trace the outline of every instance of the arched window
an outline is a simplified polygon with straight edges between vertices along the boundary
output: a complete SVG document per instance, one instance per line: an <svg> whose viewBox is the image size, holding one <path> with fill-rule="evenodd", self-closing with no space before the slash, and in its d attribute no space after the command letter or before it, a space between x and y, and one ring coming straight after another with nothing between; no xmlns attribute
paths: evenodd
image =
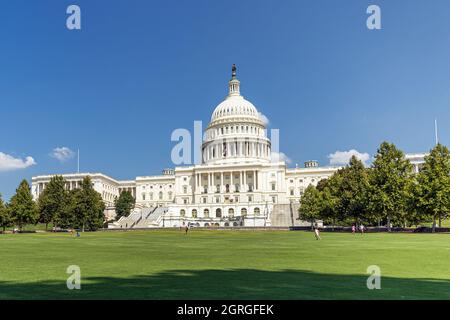
<svg viewBox="0 0 450 320"><path fill-rule="evenodd" d="M229 208L228 213L229 217L233 217L234 215L234 209L233 208Z"/></svg>
<svg viewBox="0 0 450 320"><path fill-rule="evenodd" d="M185 217L185 210L183 209L180 210L180 215L181 217Z"/></svg>
<svg viewBox="0 0 450 320"><path fill-rule="evenodd" d="M204 209L204 217L207 218L209 217L209 209Z"/></svg>
<svg viewBox="0 0 450 320"><path fill-rule="evenodd" d="M221 218L222 217L222 213L220 208L216 209L216 216L217 218Z"/></svg>
<svg viewBox="0 0 450 320"><path fill-rule="evenodd" d="M247 209L246 208L242 208L241 211L241 216L245 217L247 214Z"/></svg>
<svg viewBox="0 0 450 320"><path fill-rule="evenodd" d="M194 209L192 211L192 216L193 218L197 218L197 211L198 210Z"/></svg>
<svg viewBox="0 0 450 320"><path fill-rule="evenodd" d="M254 215L259 215L260 213L260 208L256 207L255 209L254 207Z"/></svg>

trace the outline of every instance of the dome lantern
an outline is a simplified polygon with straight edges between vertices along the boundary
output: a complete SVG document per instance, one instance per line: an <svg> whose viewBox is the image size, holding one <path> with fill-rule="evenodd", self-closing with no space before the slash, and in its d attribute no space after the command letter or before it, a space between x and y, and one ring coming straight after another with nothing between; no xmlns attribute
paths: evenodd
<svg viewBox="0 0 450 320"><path fill-rule="evenodd" d="M237 65L233 64L232 69L232 77L230 81L229 82L229 95L227 96L240 96L240 81L236 78L237 70L236 66Z"/></svg>

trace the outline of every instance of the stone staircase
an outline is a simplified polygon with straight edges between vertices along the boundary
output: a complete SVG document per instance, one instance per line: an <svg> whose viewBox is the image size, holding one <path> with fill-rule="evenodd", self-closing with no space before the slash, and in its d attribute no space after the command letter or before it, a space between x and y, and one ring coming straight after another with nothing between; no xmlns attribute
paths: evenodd
<svg viewBox="0 0 450 320"><path fill-rule="evenodd" d="M156 208L149 212L145 212L144 214L144 218L138 222L135 226L135 228L143 228L160 227L161 225L161 221L162 217L166 212L167 214L168 208L166 207L156 207Z"/></svg>
<svg viewBox="0 0 450 320"><path fill-rule="evenodd" d="M128 217L122 217L117 221L108 225L108 228L113 229L117 229L126 228L124 229L133 228L145 228L160 227L162 216L169 210L165 207L153 207L149 208L137 208L132 211Z"/></svg>
<svg viewBox="0 0 450 320"><path fill-rule="evenodd" d="M275 204L273 207L270 218L271 222L271 226L276 227L283 227L304 226L308 226L311 224L308 222L297 220L298 216L298 210L300 205L297 203L292 203L290 204Z"/></svg>

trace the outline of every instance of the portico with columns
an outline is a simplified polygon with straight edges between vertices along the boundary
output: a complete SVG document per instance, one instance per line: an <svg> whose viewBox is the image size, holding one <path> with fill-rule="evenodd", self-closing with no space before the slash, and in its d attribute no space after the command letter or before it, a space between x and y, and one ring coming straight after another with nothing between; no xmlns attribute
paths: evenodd
<svg viewBox="0 0 450 320"><path fill-rule="evenodd" d="M277 188L272 189L267 182L271 173L278 176L284 171L279 169L281 164L271 162L271 143L268 138L264 121L254 105L243 97L240 92L240 82L237 78L235 65L233 66L231 79L229 82L227 98L214 109L210 122L205 131L204 140L201 147L202 157L202 163L194 166L174 168L175 176L176 193L174 202L169 208L168 215L179 218L178 224L194 223L223 224L223 218L229 218L238 219L239 225L245 225L247 220L251 218L251 225L270 225L268 213L276 198L282 200L282 183L277 184Z"/></svg>

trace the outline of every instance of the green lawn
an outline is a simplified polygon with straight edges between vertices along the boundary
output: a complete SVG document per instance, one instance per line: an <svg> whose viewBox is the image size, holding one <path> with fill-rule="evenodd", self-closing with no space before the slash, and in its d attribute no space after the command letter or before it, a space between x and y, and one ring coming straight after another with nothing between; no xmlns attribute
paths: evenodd
<svg viewBox="0 0 450 320"><path fill-rule="evenodd" d="M84 233L79 239L67 234L14 234L0 235L0 299L88 299L92 298L109 299L450 299L450 234L375 234L357 235L333 233L322 233L323 240L315 241L311 232L211 231L192 230L186 237L181 231L149 231ZM67 290L66 285L66 270L69 265L77 265L81 267L82 290ZM382 273L381 290L368 290L366 286L366 270L369 265L379 265Z"/></svg>

